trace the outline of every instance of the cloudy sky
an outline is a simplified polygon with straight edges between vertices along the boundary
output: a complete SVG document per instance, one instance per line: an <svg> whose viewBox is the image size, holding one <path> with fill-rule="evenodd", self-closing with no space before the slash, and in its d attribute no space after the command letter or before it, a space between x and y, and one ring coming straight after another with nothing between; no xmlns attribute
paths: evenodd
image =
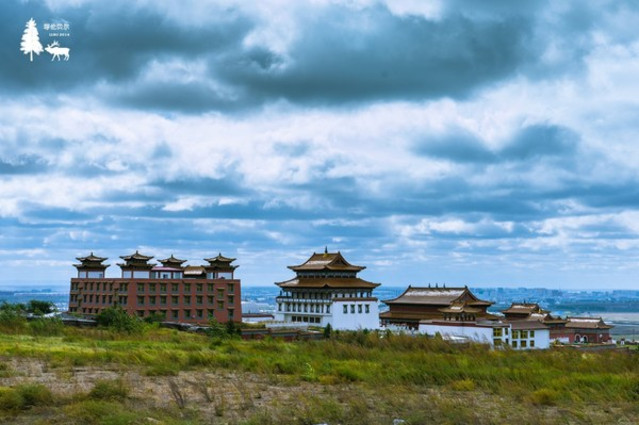
<svg viewBox="0 0 639 425"><path fill-rule="evenodd" d="M526 286L578 289L639 287L639 29L639 10L633 1L539 1L409 0L217 1L86 0L4 1L0 5L0 262L0 289L39 284L65 287L74 270L74 257L92 252L109 258L111 276L117 276L116 257L137 251L160 258L173 254L195 264L219 252L238 259L238 275L246 285L269 285L292 276L285 266L302 262L314 251L341 250L351 262L367 266L361 277L388 285L441 283L477 286ZM70 60L52 61L46 50L30 59L19 48L28 19L34 18L43 47L55 40L70 50ZM68 24L68 31L57 37L43 25Z"/></svg>

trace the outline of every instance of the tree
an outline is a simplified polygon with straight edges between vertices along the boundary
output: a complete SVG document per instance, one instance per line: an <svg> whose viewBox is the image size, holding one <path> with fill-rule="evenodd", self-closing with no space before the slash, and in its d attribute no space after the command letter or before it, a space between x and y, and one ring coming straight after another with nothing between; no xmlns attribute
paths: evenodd
<svg viewBox="0 0 639 425"><path fill-rule="evenodd" d="M29 54L31 62L33 61L33 53L36 53L38 55L43 51L43 47L39 40L39 36L37 28L36 23L32 17L26 24L24 32L22 38L20 50L25 54Z"/></svg>
<svg viewBox="0 0 639 425"><path fill-rule="evenodd" d="M49 301L34 300L30 300L26 307L26 311L33 314L38 315L43 315L51 313L56 311L56 307L54 303Z"/></svg>
<svg viewBox="0 0 639 425"><path fill-rule="evenodd" d="M126 311L117 305L116 307L108 307L97 314L96 319L98 325L110 328L120 332L124 332L131 333L138 332L142 329L140 320L135 317L130 316Z"/></svg>

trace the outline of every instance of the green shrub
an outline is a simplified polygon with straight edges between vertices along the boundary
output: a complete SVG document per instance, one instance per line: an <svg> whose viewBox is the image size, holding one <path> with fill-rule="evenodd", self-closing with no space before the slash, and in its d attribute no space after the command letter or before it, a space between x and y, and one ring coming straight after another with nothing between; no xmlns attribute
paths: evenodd
<svg viewBox="0 0 639 425"><path fill-rule="evenodd" d="M38 315L43 315L52 313L58 310L57 309L54 303L50 301L30 300L26 306L26 311L33 314Z"/></svg>
<svg viewBox="0 0 639 425"><path fill-rule="evenodd" d="M63 334L65 327L62 321L58 318L39 318L29 322L28 325L31 331L34 335L49 336L54 336Z"/></svg>
<svg viewBox="0 0 639 425"><path fill-rule="evenodd" d="M538 405L551 406L556 405L560 395L558 391L546 388L542 388L533 392L530 396L530 400L532 404Z"/></svg>
<svg viewBox="0 0 639 425"><path fill-rule="evenodd" d="M20 395L24 401L23 407L37 406L50 405L53 401L53 396L50 390L42 384L23 384L14 388Z"/></svg>
<svg viewBox="0 0 639 425"><path fill-rule="evenodd" d="M130 315L120 307L110 307L101 311L96 317L96 321L98 325L112 329L119 332L134 333L140 332L142 329L142 324L139 319Z"/></svg>
<svg viewBox="0 0 639 425"><path fill-rule="evenodd" d="M13 411L18 410L23 408L24 404L24 400L20 393L12 388L0 387L0 411Z"/></svg>
<svg viewBox="0 0 639 425"><path fill-rule="evenodd" d="M130 390L127 384L121 379L115 379L111 380L99 380L95 382L94 386L88 395L90 399L99 400L122 400L127 398Z"/></svg>

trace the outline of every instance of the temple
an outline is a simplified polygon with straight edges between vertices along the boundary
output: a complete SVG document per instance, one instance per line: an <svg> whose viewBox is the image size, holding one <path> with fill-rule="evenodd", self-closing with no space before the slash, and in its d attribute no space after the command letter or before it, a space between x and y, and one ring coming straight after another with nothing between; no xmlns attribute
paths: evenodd
<svg viewBox="0 0 639 425"><path fill-rule="evenodd" d="M440 286L417 287L409 286L401 295L393 299L382 301L389 306L389 310L380 314L382 326L395 325L417 330L421 320L473 321L485 319L492 320L498 317L487 312L487 308L494 303L477 298L467 287L450 287Z"/></svg>
<svg viewBox="0 0 639 425"><path fill-rule="evenodd" d="M276 299L277 305L276 320L308 324L323 327L330 324L333 329L377 329L379 325L377 298L373 296L373 290L380 285L364 280L356 275L366 267L349 264L340 252L330 253L326 250L322 253L315 253L303 264L287 267L297 274L293 279L275 283L282 290Z"/></svg>
<svg viewBox="0 0 639 425"><path fill-rule="evenodd" d="M203 260L209 263L202 266L184 266L185 261L172 256L158 261L160 265L150 261L155 257L143 255L137 251L132 254L119 257L125 262L118 263L122 274L116 278L105 277L105 269L110 266L102 263L108 258L94 256L93 252L89 256L76 258L81 264L74 264L78 271L77 277L71 279L69 311L89 316L94 316L106 308L118 305L130 314L143 318L153 316L169 322L205 324L214 318L219 322L241 321L241 281L234 278L234 272L238 266L230 264L236 259L219 256Z"/></svg>

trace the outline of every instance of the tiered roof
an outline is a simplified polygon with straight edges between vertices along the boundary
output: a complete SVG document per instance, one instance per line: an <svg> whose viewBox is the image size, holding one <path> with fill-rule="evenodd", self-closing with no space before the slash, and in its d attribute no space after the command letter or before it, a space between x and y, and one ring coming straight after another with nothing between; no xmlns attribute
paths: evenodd
<svg viewBox="0 0 639 425"><path fill-rule="evenodd" d="M336 271L349 271L358 272L365 269L365 266L359 266L350 264L342 255L341 252L331 253L330 254L326 249L324 253L315 253L305 262L299 265L289 266L287 267L294 271L321 271L325 270Z"/></svg>
<svg viewBox="0 0 639 425"><path fill-rule="evenodd" d="M478 298L469 290L467 286L461 287L417 287L409 286L401 295L393 299L385 300L383 302L389 305L395 304L400 305L408 304L413 305L425 305L449 307L453 304L462 304L473 307L490 306L493 302L482 300Z"/></svg>
<svg viewBox="0 0 639 425"><path fill-rule="evenodd" d="M153 263L149 264L148 261L154 258L153 256L145 256L137 251L133 254L119 257L126 261L123 263L117 263L122 268L127 268L150 269L157 264Z"/></svg>
<svg viewBox="0 0 639 425"><path fill-rule="evenodd" d="M240 266L230 264L237 259L226 257L220 253L215 257L208 258L203 260L209 262L209 265L203 266L208 270L227 270L231 271L235 269Z"/></svg>
<svg viewBox="0 0 639 425"><path fill-rule="evenodd" d="M610 329L614 327L614 326L606 324L601 317L567 317L566 328L594 329Z"/></svg>
<svg viewBox="0 0 639 425"><path fill-rule="evenodd" d="M182 260L177 258L176 259L172 253L171 256L165 259L162 259L158 260L164 267L181 268L183 263L184 263L188 260Z"/></svg>
<svg viewBox="0 0 639 425"><path fill-rule="evenodd" d="M510 314L517 315L529 315L534 313L538 313L542 314L549 313L549 311L543 309L536 303L512 303L510 307L501 312L506 315Z"/></svg>
<svg viewBox="0 0 639 425"><path fill-rule="evenodd" d="M107 257L101 257L95 256L92 251L89 256L81 257L76 257L77 260L81 262L81 264L74 264L73 266L79 269L96 269L103 270L110 266L106 264L102 264L103 261L107 260Z"/></svg>
<svg viewBox="0 0 639 425"><path fill-rule="evenodd" d="M342 256L341 252L330 253L326 249L324 253L313 253L308 260L299 265L289 266L287 267L296 272L297 276L289 280L281 282L274 283L282 288L332 288L355 289L372 289L377 287L381 284L367 281L356 276L358 272L367 268L363 266L352 265ZM325 272L341 272L348 272L341 276ZM318 272L309 275L305 272Z"/></svg>

